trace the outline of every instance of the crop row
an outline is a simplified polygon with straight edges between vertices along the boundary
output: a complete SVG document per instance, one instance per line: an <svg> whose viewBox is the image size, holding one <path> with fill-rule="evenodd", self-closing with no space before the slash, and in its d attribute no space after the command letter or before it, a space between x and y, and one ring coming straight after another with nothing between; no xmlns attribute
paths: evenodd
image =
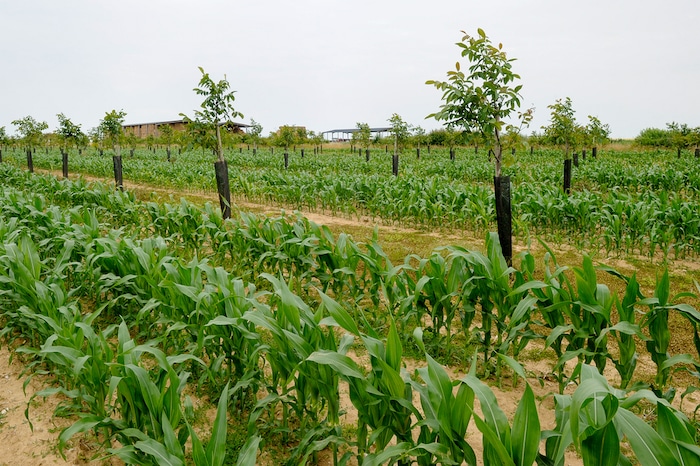
<svg viewBox="0 0 700 466"><path fill-rule="evenodd" d="M700 179L694 164L685 163L685 171L674 158L662 169L654 168L646 156L646 165L637 166L628 159L602 159L582 164L575 176L582 175L582 184L593 183L592 187L565 194L555 180L539 182L515 178L512 206L515 232L522 240L534 235L569 238L579 246L607 251L681 257L697 255L700 251L700 204L694 195L694 178ZM492 187L473 182L474 178L461 173L451 173L445 168L453 164L448 161L423 160L397 179L393 176L367 173L356 165L366 163L353 156L310 155L308 164L320 163L322 168L291 170L262 168L270 156L255 158L248 154L233 154L240 159L231 165L230 187L235 194L244 199L285 204L294 208L326 211L336 214L367 216L385 221L405 224L469 229L485 232L495 228L495 212ZM125 177L152 183L214 190L211 167L191 154L183 155L183 161L170 164L138 152L134 159L125 161ZM104 157L75 157L77 169L106 177L110 176L111 163ZM528 158L545 179L553 158L545 154L541 157L549 162L537 166L536 155ZM627 172L635 169L648 174L636 179L629 178ZM602 179L607 189L595 189L594 179ZM481 160L478 172L488 172L488 166ZM55 167L45 159L47 168Z"/></svg>
<svg viewBox="0 0 700 466"><path fill-rule="evenodd" d="M475 464L475 453L465 438L467 425L473 421L484 436L484 464L531 464L539 454L559 464L567 447L573 443L585 460L603 444L626 437L639 461L645 463L652 457L669 464L698 459L693 423L660 395L672 396L672 374L678 367L697 367L691 355L670 356L669 312L686 317L698 336L698 311L670 296L668 274L660 277L653 297L644 298L634 280L603 268L623 281L626 293L621 299L600 282L589 258L571 274L549 255L543 271L536 271L534 257L523 254L520 269L508 268L492 236L488 237L486 254L452 247L423 258L411 256L395 267L376 240L363 245L300 218L265 219L247 214L225 223L210 209L199 210L184 202L174 206L138 203L116 192L117 201L106 201L139 219L133 235L114 228L121 217L84 199L67 209L48 204L39 191L70 205L69 192L86 186L31 177L31 194L5 187L1 204L3 336L29 359L32 369L50 368L58 385L42 393L64 393L63 413L78 415L78 421L60 434L61 446L77 432L95 430L116 455L135 465L184 462L188 437L196 464L221 464L228 396L249 425L250 440L241 452L241 464L254 464L261 434L289 437L294 428L299 443L290 460L303 462L319 450L331 448L340 464L354 454L361 464L463 462ZM487 386L476 378L476 363L468 375L453 381L433 358L439 346L453 347L459 334L482 353L481 370L495 369L500 378L503 366L525 376L517 358L529 340L544 340L559 356L553 371L563 387L571 381L579 385L573 394L556 396L558 427L540 434L534 397L528 386L511 426ZM214 434L205 450L191 427L191 404L182 394L189 380L222 393ZM618 391L599 375L609 360L620 372L622 390L633 382L638 340L643 340L659 370L651 390ZM347 383L357 417L356 436L347 436L341 423L339 382ZM404 368L403 353L408 344L425 354L427 366L410 375ZM632 414L641 398L655 404L660 421L654 429ZM362 351L370 356L369 366L363 368L349 355ZM616 341L620 354L608 351L608 339ZM565 363L571 359L581 362L572 370ZM112 227L96 218L101 210ZM21 175L5 178L21 184ZM139 240L138 232L154 237ZM594 416L602 406L605 417ZM477 398L483 411L474 411Z"/></svg>

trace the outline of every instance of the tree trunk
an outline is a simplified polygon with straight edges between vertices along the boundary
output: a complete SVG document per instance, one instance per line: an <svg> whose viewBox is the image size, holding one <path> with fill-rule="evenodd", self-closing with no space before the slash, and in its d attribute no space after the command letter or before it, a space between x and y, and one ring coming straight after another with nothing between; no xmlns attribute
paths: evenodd
<svg viewBox="0 0 700 466"><path fill-rule="evenodd" d="M123 179L122 160L121 155L114 155L113 158L113 166L114 172L115 184L118 190L123 190Z"/></svg>
<svg viewBox="0 0 700 466"><path fill-rule="evenodd" d="M563 187L566 194L570 194L571 183L571 179L572 159L564 159L564 185Z"/></svg>
<svg viewBox="0 0 700 466"><path fill-rule="evenodd" d="M217 186L217 189L219 196L221 212L224 219L227 219L231 217L231 209L230 190L227 163L225 160L219 160L214 163Z"/></svg>
<svg viewBox="0 0 700 466"><path fill-rule="evenodd" d="M289 155L287 151L285 151L284 154L284 168L287 169L288 169L289 161Z"/></svg>
<svg viewBox="0 0 700 466"><path fill-rule="evenodd" d="M27 161L28 171L31 173L35 172L34 171L33 162L33 158L31 149L28 149L27 152Z"/></svg>
<svg viewBox="0 0 700 466"><path fill-rule="evenodd" d="M580 166L579 165L579 157L577 152L574 152L573 155L573 165L576 167Z"/></svg>
<svg viewBox="0 0 700 466"><path fill-rule="evenodd" d="M370 151L369 149L365 149L365 156L366 162L369 162L370 160Z"/></svg>
<svg viewBox="0 0 700 466"><path fill-rule="evenodd" d="M0 147L0 163L2 163L2 150Z"/></svg>
<svg viewBox="0 0 700 466"><path fill-rule="evenodd" d="M67 179L68 177L68 155L67 151L61 150L62 158L62 167L63 177Z"/></svg>
<svg viewBox="0 0 700 466"><path fill-rule="evenodd" d="M593 147L592 150L592 156L594 159L597 158L597 147Z"/></svg>
<svg viewBox="0 0 700 466"><path fill-rule="evenodd" d="M695 148L694 154L695 158L700 158L700 148ZM1 150L0 153L0 162L2 162L1 154Z"/></svg>
<svg viewBox="0 0 700 466"><path fill-rule="evenodd" d="M504 257L509 266L512 265L512 218L511 205L510 180L510 176L501 176L499 177L494 177L494 183L497 223L497 229L499 240Z"/></svg>
<svg viewBox="0 0 700 466"><path fill-rule="evenodd" d="M224 161L223 148L221 138L220 126L216 120L215 125L216 123L216 129L217 147L216 152L218 162L219 161Z"/></svg>
<svg viewBox="0 0 700 466"><path fill-rule="evenodd" d="M420 148L417 148L416 151L417 159L420 159Z"/></svg>
<svg viewBox="0 0 700 466"><path fill-rule="evenodd" d="M392 156L392 172L394 176L398 176L399 161L399 157L397 153Z"/></svg>

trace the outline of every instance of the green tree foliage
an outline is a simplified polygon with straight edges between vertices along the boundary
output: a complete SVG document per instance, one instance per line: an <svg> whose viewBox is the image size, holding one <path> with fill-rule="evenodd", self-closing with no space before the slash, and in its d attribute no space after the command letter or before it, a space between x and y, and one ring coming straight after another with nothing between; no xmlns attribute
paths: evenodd
<svg viewBox="0 0 700 466"><path fill-rule="evenodd" d="M656 128L646 128L641 131L635 139L635 142L640 145L650 147L670 147L669 136L667 130Z"/></svg>
<svg viewBox="0 0 700 466"><path fill-rule="evenodd" d="M579 145L583 143L584 130L576 121L575 114L570 97L566 97L564 100L558 99L554 104L547 106L551 111L550 124L543 128L545 141L550 144L563 147L565 154L565 159L570 159L571 150Z"/></svg>
<svg viewBox="0 0 700 466"><path fill-rule="evenodd" d="M357 122L356 127L357 131L353 133L352 137L354 144L359 145L361 148L366 149L370 147L371 141L371 130L369 124L360 122Z"/></svg>
<svg viewBox="0 0 700 466"><path fill-rule="evenodd" d="M400 148L402 144L410 135L410 125L404 121L400 115L395 113L387 120L391 125L391 129L390 131L393 136L394 140L394 155L398 154L399 146Z"/></svg>
<svg viewBox="0 0 700 466"><path fill-rule="evenodd" d="M172 126L168 124L158 126L159 138L159 142L169 148L174 141L174 130Z"/></svg>
<svg viewBox="0 0 700 466"><path fill-rule="evenodd" d="M680 124L675 122L671 122L666 124L669 135L670 146L677 149L682 149L686 148L690 146L690 137L692 133L692 129L686 124Z"/></svg>
<svg viewBox="0 0 700 466"><path fill-rule="evenodd" d="M501 44L493 45L482 29L478 29L476 38L463 32L464 36L456 45L461 48L461 56L467 58L470 64L467 74L461 71L461 64L457 62L454 71L447 72L447 81L428 80L426 84L434 86L443 93L443 103L438 112L428 115L451 126L469 131L479 131L494 148L496 177L500 177L501 171L502 149L501 134L505 128L505 122L520 106L520 92L522 85L516 83L521 77L512 70L513 59L508 58ZM520 126L527 125L532 117L532 109L519 114Z"/></svg>
<svg viewBox="0 0 700 466"><path fill-rule="evenodd" d="M608 141L610 133L610 129L608 124L603 124L597 117L588 115L589 123L585 128L586 133L589 140L594 146L605 145Z"/></svg>
<svg viewBox="0 0 700 466"><path fill-rule="evenodd" d="M230 121L234 118L243 118L243 114L235 110L233 106L235 91L230 91L230 85L225 76L220 82L215 82L203 68L199 67L202 76L198 86L193 89L196 94L204 97L199 110L195 110L195 120L190 119L185 114L180 115L187 121L195 141L204 148L208 145L206 133L211 132L215 134L215 150L219 161L224 161L223 148L221 134L221 124Z"/></svg>
<svg viewBox="0 0 700 466"><path fill-rule="evenodd" d="M12 121L12 124L16 126L17 130L21 137L22 142L26 148L31 149L40 145L43 137L43 133L48 127L48 122L39 122L29 115L24 118Z"/></svg>
<svg viewBox="0 0 700 466"><path fill-rule="evenodd" d="M666 129L654 128L649 128L643 129L635 139L636 143L642 146L659 148L663 147L668 148L684 149L690 147L698 147L700 144L700 127L691 128L686 124L681 124L674 122L666 123Z"/></svg>
<svg viewBox="0 0 700 466"><path fill-rule="evenodd" d="M77 148L85 145L86 136L81 129L80 126L75 124L61 112L57 116L59 123L56 133L64 149L73 146Z"/></svg>
<svg viewBox="0 0 700 466"><path fill-rule="evenodd" d="M122 110L119 111L113 110L110 112L106 112L105 116L101 121L99 126L104 140L107 143L112 147L116 155L120 157L120 149L124 133L123 130L123 124L126 113Z"/></svg>
<svg viewBox="0 0 700 466"><path fill-rule="evenodd" d="M299 138L299 134L296 127L292 126L284 125L286 126L281 126L275 136L275 144L284 147L286 151L290 146L294 145L298 142Z"/></svg>
<svg viewBox="0 0 700 466"><path fill-rule="evenodd" d="M247 132L247 139L253 143L255 149L257 150L257 146L260 141L263 128L260 124L253 119L250 119L250 126Z"/></svg>
<svg viewBox="0 0 700 466"><path fill-rule="evenodd" d="M3 126L1 127L0 128L0 147L3 147L10 143L10 139L6 132L6 128Z"/></svg>
<svg viewBox="0 0 700 466"><path fill-rule="evenodd" d="M413 134L411 138L413 144L419 148L424 145L427 144L428 140L426 130L419 126L415 126L413 130Z"/></svg>

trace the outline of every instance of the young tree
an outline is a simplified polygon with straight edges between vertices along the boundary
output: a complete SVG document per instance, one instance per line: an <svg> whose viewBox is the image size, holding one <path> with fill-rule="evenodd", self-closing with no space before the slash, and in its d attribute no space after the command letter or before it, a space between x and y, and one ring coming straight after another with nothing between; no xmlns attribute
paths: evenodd
<svg viewBox="0 0 700 466"><path fill-rule="evenodd" d="M354 143L358 145L363 149L367 150L371 143L371 129L368 123L357 122L356 125L357 131L352 134L352 138Z"/></svg>
<svg viewBox="0 0 700 466"><path fill-rule="evenodd" d="M544 132L544 136L548 143L564 148L565 160L571 159L571 150L581 143L581 137L584 133L583 129L576 123L575 114L570 97L566 97L563 101L559 99L553 104L547 107L551 110L550 125L543 128Z"/></svg>
<svg viewBox="0 0 700 466"><path fill-rule="evenodd" d="M502 44L493 45L482 29L477 29L477 37L470 36L463 31L464 37L456 45L462 49L461 55L470 61L469 74L464 74L458 61L455 66L456 70L447 73L447 81L428 80L425 84L432 85L443 92L443 102L439 111L427 116L468 131L479 131L493 147L495 163L495 176L500 178L502 155L501 134L505 127L505 122L520 106L520 91L523 85L515 84L521 77L512 71L512 63L516 59L509 59L502 48ZM532 115L532 108L519 115L521 126L530 122Z"/></svg>
<svg viewBox="0 0 700 466"><path fill-rule="evenodd" d="M295 128L295 144L302 144L306 143L308 139L308 135L307 130L303 127L299 126Z"/></svg>
<svg viewBox="0 0 700 466"><path fill-rule="evenodd" d="M233 106L235 99L234 95L236 91L230 91L230 85L225 76L217 84L202 67L198 67L202 75L198 86L193 89L196 94L204 97L200 110L195 110L195 119L200 126L211 130L215 133L216 143L215 150L218 161L225 162L221 135L221 124L230 121L235 118L243 118L243 114L235 110ZM186 121L192 122L186 115L181 114Z"/></svg>
<svg viewBox="0 0 700 466"><path fill-rule="evenodd" d="M610 133L610 129L608 124L603 124L597 117L589 115L588 117L589 121L588 125L585 128L587 135L594 147L596 147L599 145L603 146L607 143Z"/></svg>
<svg viewBox="0 0 700 466"><path fill-rule="evenodd" d="M248 137L253 143L254 151L257 151L257 147L260 140L263 128L260 124L253 119L250 119L250 126L247 133Z"/></svg>
<svg viewBox="0 0 700 466"><path fill-rule="evenodd" d="M681 124L674 122L666 124L669 136L669 140L672 147L676 149L679 158L682 150L690 146L690 142L692 130L687 124Z"/></svg>
<svg viewBox="0 0 700 466"><path fill-rule="evenodd" d="M395 113L387 120L391 125L391 129L390 131L393 136L394 140L394 155L398 155L398 150L400 146L410 135L410 125L404 121L400 115Z"/></svg>
<svg viewBox="0 0 700 466"><path fill-rule="evenodd" d="M507 120L520 106L521 101L520 92L522 85L516 83L521 77L512 70L512 63L516 60L508 58L501 44L494 46L483 30L479 28L476 36L470 36L463 31L462 40L456 44L461 50L461 56L467 58L470 64L467 73L461 71L461 64L457 62L454 71L447 72L447 81L428 80L425 84L432 85L443 92L442 98L443 102L439 111L428 116L444 122L449 126L457 127L469 132L480 132L493 148L495 165L495 176L494 181L499 240L505 258L510 263L512 256L512 226L510 202L510 177L501 177L502 152L501 135ZM520 127L529 124L532 117L532 108L518 115L521 122Z"/></svg>
<svg viewBox="0 0 700 466"><path fill-rule="evenodd" d="M201 131L213 130L216 136L216 147L217 161L215 165L215 170L222 214L225 219L230 218L231 212L230 192L227 163L224 158L221 136L221 124L238 117L243 118L242 114L234 109L233 104L235 100L235 91L230 91L230 85L225 76L218 83L213 81L203 68L199 67L202 76L198 86L193 89L197 95L205 96L200 109L195 111L195 117L196 127ZM193 121L183 114L180 115L191 124Z"/></svg>
<svg viewBox="0 0 700 466"><path fill-rule="evenodd" d="M12 124L16 126L18 132L21 136L22 142L27 150L35 149L36 147L40 145L43 137L43 132L49 127L47 122L39 122L29 115L24 118L12 121Z"/></svg>
<svg viewBox="0 0 700 466"><path fill-rule="evenodd" d="M121 145L123 137L123 124L126 114L123 110L118 111L113 110L110 112L106 112L105 116L101 121L99 126L105 142L106 142L112 146L115 156L120 157L121 155Z"/></svg>
<svg viewBox="0 0 700 466"><path fill-rule="evenodd" d="M158 126L159 138L159 143L165 145L168 150L169 149L174 140L174 130L172 126L168 124L165 124Z"/></svg>
<svg viewBox="0 0 700 466"><path fill-rule="evenodd" d="M276 144L282 147L287 151L290 146L296 144L298 137L297 129L295 127L287 125L283 125L285 126L280 126L275 138Z"/></svg>
<svg viewBox="0 0 700 466"><path fill-rule="evenodd" d="M413 134L412 139L414 142L415 146L419 149L425 144L427 143L427 134L425 130L420 126L416 126L413 130Z"/></svg>
<svg viewBox="0 0 700 466"><path fill-rule="evenodd" d="M61 113L57 114L57 116L59 123L56 133L64 150L66 150L72 146L79 148L84 141L85 135L82 131L79 125L74 124L71 120Z"/></svg>

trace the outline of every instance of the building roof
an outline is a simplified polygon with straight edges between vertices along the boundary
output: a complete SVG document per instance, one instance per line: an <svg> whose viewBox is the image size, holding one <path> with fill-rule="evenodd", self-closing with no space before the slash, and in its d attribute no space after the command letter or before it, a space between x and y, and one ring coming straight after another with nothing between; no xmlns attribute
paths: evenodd
<svg viewBox="0 0 700 466"><path fill-rule="evenodd" d="M351 128L349 129L336 129L325 131L321 134L330 133L354 133L359 131L359 129L357 128ZM374 128L370 128L370 132L380 132L378 133L391 131L392 127L376 127Z"/></svg>
<svg viewBox="0 0 700 466"><path fill-rule="evenodd" d="M183 118L178 120L160 121L155 122L133 123L124 124L123 126L129 126L152 125L163 125L168 124L187 123ZM221 122L222 125L230 124L234 126L239 127L246 128L252 126L244 123L234 122Z"/></svg>

